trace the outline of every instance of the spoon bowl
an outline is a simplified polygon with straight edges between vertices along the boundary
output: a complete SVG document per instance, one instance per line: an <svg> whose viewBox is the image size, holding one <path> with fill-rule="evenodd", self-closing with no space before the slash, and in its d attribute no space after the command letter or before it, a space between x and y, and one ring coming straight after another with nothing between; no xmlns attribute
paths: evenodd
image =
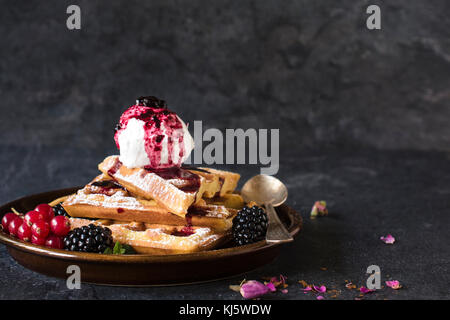
<svg viewBox="0 0 450 320"><path fill-rule="evenodd" d="M241 194L246 202L255 201L259 205L270 203L274 206L278 206L285 202L286 198L287 200L288 192L286 186L278 179L272 176L264 175L256 175L250 179L246 182L241 190Z"/></svg>
<svg viewBox="0 0 450 320"><path fill-rule="evenodd" d="M269 221L266 236L266 241L270 243L287 242L293 241L292 237L278 218L276 211L274 210L274 206L279 206L287 200L288 192L286 186L278 179L272 176L264 175L256 175L247 181L241 190L241 194L245 202L255 201L259 205L263 205L265 206Z"/></svg>

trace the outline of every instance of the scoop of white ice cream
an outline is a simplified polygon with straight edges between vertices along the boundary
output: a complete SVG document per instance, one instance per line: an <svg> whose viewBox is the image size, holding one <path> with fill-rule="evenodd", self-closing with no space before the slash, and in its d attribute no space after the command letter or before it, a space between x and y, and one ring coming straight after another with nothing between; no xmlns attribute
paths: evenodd
<svg viewBox="0 0 450 320"><path fill-rule="evenodd" d="M133 118L128 121L127 127L120 133L118 137L118 141L120 146L120 155L119 159L125 166L130 167L142 167L146 166L150 164L147 154L145 150L145 142L144 137L145 133L144 126L145 122L135 118Z"/></svg>
<svg viewBox="0 0 450 320"><path fill-rule="evenodd" d="M151 130L146 126L146 122L137 118L131 118L126 122L126 127L118 132L116 137L120 150L120 161L126 166L131 168L148 166L154 168L164 168L176 166L180 166L188 158L194 147L194 141L188 130L186 124L176 115L177 120L181 123L181 128L173 128L168 122L161 121L157 130Z"/></svg>

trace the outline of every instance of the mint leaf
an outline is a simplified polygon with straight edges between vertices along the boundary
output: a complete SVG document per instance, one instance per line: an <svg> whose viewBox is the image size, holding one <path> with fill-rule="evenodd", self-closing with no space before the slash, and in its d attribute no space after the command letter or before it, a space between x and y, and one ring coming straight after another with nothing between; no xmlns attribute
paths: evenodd
<svg viewBox="0 0 450 320"><path fill-rule="evenodd" d="M113 249L113 254L121 254L121 244L120 242L116 242Z"/></svg>
<svg viewBox="0 0 450 320"><path fill-rule="evenodd" d="M124 249L124 254L136 254L136 252L132 246L126 244L122 244L122 248Z"/></svg>
<svg viewBox="0 0 450 320"><path fill-rule="evenodd" d="M125 244L121 244L120 242L116 242L113 248L107 248L104 252L104 254L115 254L119 255L126 254L135 254L136 252L133 248L132 246Z"/></svg>

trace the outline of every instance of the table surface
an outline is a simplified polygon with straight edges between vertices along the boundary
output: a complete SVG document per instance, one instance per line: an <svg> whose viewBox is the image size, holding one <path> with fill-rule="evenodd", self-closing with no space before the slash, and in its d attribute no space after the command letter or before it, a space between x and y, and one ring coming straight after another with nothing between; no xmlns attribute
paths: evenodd
<svg viewBox="0 0 450 320"><path fill-rule="evenodd" d="M255 279L282 274L288 278L288 293L277 292L270 294L267 298L282 299L315 299L316 295L303 292L299 280L318 285L325 285L331 292L324 294L325 299L354 299L359 297L359 291L345 288L346 280L358 286L365 285L368 275L365 270L372 264L380 267L383 288L374 293L364 296L364 299L449 299L450 234L448 230L450 220L449 207L450 184L449 153L361 150L324 150L298 153L283 154L278 175L288 186L289 194L287 204L300 211L304 219L304 228L294 243L286 245L277 259L272 263L251 272L230 279L194 285L163 287L135 288L102 286L83 284L80 290L68 290L64 280L47 277L31 271L17 264L9 255L4 245L0 245L0 299L241 299L240 294L229 289L230 284L239 284L242 279ZM1 203L32 193L84 184L96 174L96 163L103 159L102 151L62 149L57 151L43 148L2 147L0 161L1 172L4 182L0 196ZM311 220L309 216L311 207L315 200L327 200L330 212L328 216ZM227 167L240 172L244 180L260 171L256 166ZM404 288L394 290L385 286L385 280L399 280ZM397 240L393 245L384 244L379 237L391 233Z"/></svg>

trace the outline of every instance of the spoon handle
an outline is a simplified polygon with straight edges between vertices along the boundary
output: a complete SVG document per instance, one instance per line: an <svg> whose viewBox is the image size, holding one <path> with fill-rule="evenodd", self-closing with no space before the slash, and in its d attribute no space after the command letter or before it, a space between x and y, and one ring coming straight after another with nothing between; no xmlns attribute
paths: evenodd
<svg viewBox="0 0 450 320"><path fill-rule="evenodd" d="M272 204L266 202L265 206L268 217L268 225L266 237L266 241L269 243L276 243L289 242L293 241L293 237L291 235L286 229L283 224L280 220Z"/></svg>

